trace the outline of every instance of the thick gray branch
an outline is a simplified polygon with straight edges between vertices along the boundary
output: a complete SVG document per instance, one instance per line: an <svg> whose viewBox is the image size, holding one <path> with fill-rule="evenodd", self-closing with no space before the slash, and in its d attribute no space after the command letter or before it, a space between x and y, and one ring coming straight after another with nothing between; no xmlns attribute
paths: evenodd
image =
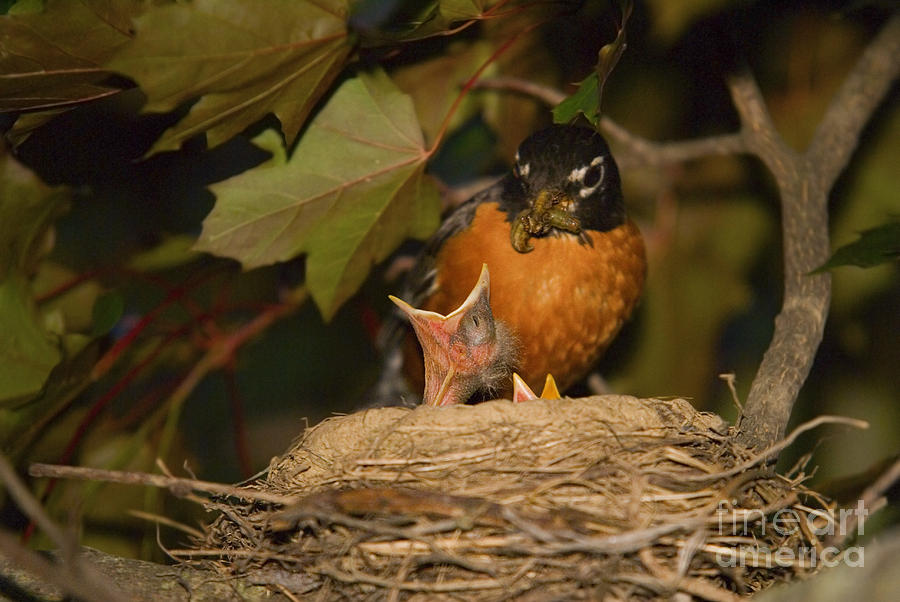
<svg viewBox="0 0 900 602"><path fill-rule="evenodd" d="M775 131L756 85L748 75L741 75L730 82L731 93L743 124L742 132L748 148L764 162L775 178L781 199L785 275L785 288L782 308L775 321L775 332L752 384L739 429L739 440L752 447L765 447L782 438L799 391L808 374L823 334L830 297L830 278L828 274L810 275L811 271L826 261L829 254L827 200L833 183L846 166L858 142L860 132L897 77L900 66L900 16L894 15L866 50L832 102L807 151L801 155L788 148Z"/></svg>
<svg viewBox="0 0 900 602"><path fill-rule="evenodd" d="M861 57L833 100L817 129L806 155L810 164L820 170L823 185L830 187L849 161L851 155L857 144L861 132L873 112L880 104L900 74L900 12L888 21Z"/></svg>
<svg viewBox="0 0 900 602"><path fill-rule="evenodd" d="M256 585L242 579L228 579L213 572L185 566L168 566L144 561L121 558L88 548L82 548L76 557L82 565L88 566L104 579L106 587L120 592L124 599L134 602L245 602L249 601L288 602L292 599L261 585ZM49 570L37 570L12 558L0 554L0 593L12 594L13 599L43 600L49 602L72 600L71 594L76 594L81 599L97 602L111 600L109 596L96 596L81 585L73 587L71 578L62 579L63 575L55 575ZM57 573L66 573L69 569L64 559L48 555L44 562Z"/></svg>

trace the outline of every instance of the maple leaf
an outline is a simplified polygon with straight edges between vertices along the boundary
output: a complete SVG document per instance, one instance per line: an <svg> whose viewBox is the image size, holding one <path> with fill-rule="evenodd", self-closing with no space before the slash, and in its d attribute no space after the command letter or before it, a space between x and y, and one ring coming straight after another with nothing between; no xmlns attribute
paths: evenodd
<svg viewBox="0 0 900 602"><path fill-rule="evenodd" d="M100 65L130 39L131 18L144 8L142 4L129 1L87 0L76 2L61 0L48 0L42 11L0 16L0 111L16 111L61 108L106 96L119 91L118 87L102 83L110 74Z"/></svg>
<svg viewBox="0 0 900 602"><path fill-rule="evenodd" d="M278 117L289 143L295 138L315 104L328 89L351 50L346 24L347 0L197 0L193 2L154 7L136 20L137 33L134 39L120 50L106 66L135 80L148 97L145 111L169 112L183 103L199 98L185 118L166 132L151 149L151 153L178 148L185 139L206 132L209 147L221 144L271 112Z"/></svg>
<svg viewBox="0 0 900 602"><path fill-rule="evenodd" d="M383 71L361 75L344 82L310 124L289 160L274 161L211 187L217 198L215 206L204 222L197 249L238 259L246 269L285 260L307 253L307 286L326 320L359 288L373 264L384 259L408 236L423 238L436 229L439 218L438 194L432 180L423 173L428 154L410 97L400 92Z"/></svg>
<svg viewBox="0 0 900 602"><path fill-rule="evenodd" d="M31 296L29 277L35 266L48 251L48 230L68 202L66 196L60 189L47 187L30 171L0 150L0 224L4 225L0 233L0 336L0 405L19 402L32 396L40 391L51 371L61 359L56 336L47 331Z"/></svg>
<svg viewBox="0 0 900 602"><path fill-rule="evenodd" d="M10 14L0 16L0 112L29 111L19 116L14 125L5 135L15 147L26 140L33 130L44 125L58 115L82 104L116 94L123 89L119 83L112 81L111 73L102 66L119 48L130 40L132 33L132 18L144 10L146 4L132 0L47 0L41 11L28 11L19 5L10 9Z"/></svg>

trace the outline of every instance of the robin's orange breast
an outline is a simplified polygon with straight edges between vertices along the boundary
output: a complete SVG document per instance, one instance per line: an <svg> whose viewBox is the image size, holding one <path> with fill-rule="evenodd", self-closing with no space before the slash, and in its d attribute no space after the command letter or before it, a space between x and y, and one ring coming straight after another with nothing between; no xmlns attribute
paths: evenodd
<svg viewBox="0 0 900 602"><path fill-rule="evenodd" d="M491 274L491 306L495 317L508 325L517 336L520 352L518 371L532 388L539 388L548 372L553 375L563 390L587 374L630 315L642 291L646 269L645 249L640 232L631 220L607 232L587 231L592 244L579 244L576 235L566 234L531 239L535 250L523 254L514 250L509 240L510 223L506 221L507 215L494 204L486 203L478 208L470 226L446 241L436 257L436 291L421 305L424 309L446 314L459 306L478 278L482 263L487 263Z"/></svg>

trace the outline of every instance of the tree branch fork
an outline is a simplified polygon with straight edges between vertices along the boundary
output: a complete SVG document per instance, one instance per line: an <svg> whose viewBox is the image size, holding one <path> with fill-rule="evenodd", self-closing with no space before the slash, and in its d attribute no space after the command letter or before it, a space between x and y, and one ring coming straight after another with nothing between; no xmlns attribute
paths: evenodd
<svg viewBox="0 0 900 602"><path fill-rule="evenodd" d="M851 158L862 131L900 74L900 13L893 14L863 52L825 112L806 151L798 152L790 148L775 128L757 84L751 74L745 71L729 78L728 87L741 124L738 132L691 140L659 143L634 135L608 117L601 117L600 129L620 147L619 161L621 168L662 167L712 156L746 154L758 158L773 176L778 191L782 217L784 276L784 296L772 339L756 373L738 425L738 439L750 448L767 448L783 437L802 384L806 380L824 331L830 300L830 274L810 274L828 259L830 249L827 208L830 189ZM496 78L479 82L479 88L511 90L537 98L552 106L566 98L562 92L512 78Z"/></svg>

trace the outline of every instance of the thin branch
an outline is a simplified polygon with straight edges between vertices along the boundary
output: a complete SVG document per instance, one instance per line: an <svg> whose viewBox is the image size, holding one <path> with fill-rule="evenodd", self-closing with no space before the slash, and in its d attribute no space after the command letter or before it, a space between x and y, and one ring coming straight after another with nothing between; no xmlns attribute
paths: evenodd
<svg viewBox="0 0 900 602"><path fill-rule="evenodd" d="M705 475L687 475L681 478L688 481L705 481L728 477L741 473L757 465L777 456L781 451L792 444L801 434L824 424L843 424L862 429L867 429L870 425L866 421L845 417L838 416L822 415L800 425L791 432L788 436L773 444L746 461L726 471Z"/></svg>
<svg viewBox="0 0 900 602"><path fill-rule="evenodd" d="M744 137L738 133L720 135L683 141L655 142L632 133L607 116L602 116L599 128L611 139L618 143L617 162L622 169L630 169L644 167L661 167L707 157L729 155L747 152ZM496 77L477 81L475 88L501 90L530 96L549 106L555 106L565 99L566 95L557 89L519 78L509 77Z"/></svg>
<svg viewBox="0 0 900 602"><path fill-rule="evenodd" d="M478 80L472 89L486 89L513 92L532 97L549 106L554 106L566 99L565 93L555 88L517 77L499 76Z"/></svg>
<svg viewBox="0 0 900 602"><path fill-rule="evenodd" d="M209 373L228 366L239 348L265 331L274 323L298 310L302 307L308 295L305 287L298 287L279 303L268 307L232 332L214 337L204 355L194 364L163 405L166 420L158 447L158 452L161 457L165 457L175 435L175 428L180 417L182 406L196 387Z"/></svg>
<svg viewBox="0 0 900 602"><path fill-rule="evenodd" d="M230 486L212 482L147 473L110 470L102 469L35 463L29 467L29 474L34 477L64 478L150 486L170 489L175 495L182 496L188 492L193 491L229 496L247 500L260 501L286 505L297 502L296 497L282 495L260 490Z"/></svg>
<svg viewBox="0 0 900 602"><path fill-rule="evenodd" d="M866 512L851 512L846 528L832 537L830 543L842 549L849 537L864 525L868 514L875 512L886 491L900 480L900 459L897 459L878 479L864 490L859 498L860 509Z"/></svg>
<svg viewBox="0 0 900 602"><path fill-rule="evenodd" d="M486 59L466 82L449 108L428 151L429 156L436 151L448 128L451 121L463 100L478 82L483 72L503 54L518 40L523 36L545 23L542 21L537 21L514 34L502 44Z"/></svg>
<svg viewBox="0 0 900 602"><path fill-rule="evenodd" d="M681 163L711 156L725 156L747 152L744 138L739 134L727 134L683 141L661 142L654 142L632 134L608 117L602 117L600 123L602 131L622 146L624 151L618 162L623 169L630 169L640 167L653 167L658 168L673 164Z"/></svg>
<svg viewBox="0 0 900 602"><path fill-rule="evenodd" d="M22 512L32 520L51 540L57 546L67 554L74 553L76 545L49 517L40 503L32 494L16 473L13 467L5 456L0 455L0 481L5 485L10 496Z"/></svg>
<svg viewBox="0 0 900 602"><path fill-rule="evenodd" d="M376 577L353 569L348 573L333 567L322 567L315 571L340 582L351 583L364 583L380 587L388 590L395 588L406 591L433 593L469 592L491 589L501 589L505 586L505 582L495 579L464 579L431 583L417 582L402 582L390 579Z"/></svg>

